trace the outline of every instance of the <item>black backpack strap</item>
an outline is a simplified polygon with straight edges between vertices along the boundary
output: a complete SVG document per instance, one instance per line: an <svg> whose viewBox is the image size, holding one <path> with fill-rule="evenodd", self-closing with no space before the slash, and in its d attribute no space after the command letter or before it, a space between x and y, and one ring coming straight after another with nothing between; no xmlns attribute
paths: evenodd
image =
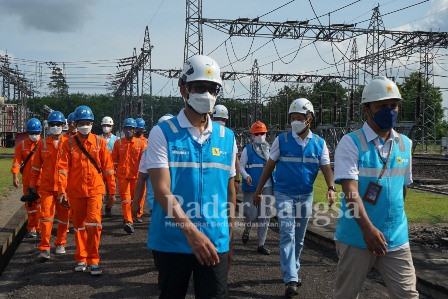
<svg viewBox="0 0 448 299"><path fill-rule="evenodd" d="M96 169L99 172L97 173L102 173L102 172L95 160L92 157L87 151L82 144L79 139L78 136L74 136L74 138L76 142L77 145L84 154L93 165Z"/></svg>
<svg viewBox="0 0 448 299"><path fill-rule="evenodd" d="M23 174L24 169L26 165L36 150L39 143L39 141L30 152L26 158L24 162L21 166L20 169L20 173Z"/></svg>

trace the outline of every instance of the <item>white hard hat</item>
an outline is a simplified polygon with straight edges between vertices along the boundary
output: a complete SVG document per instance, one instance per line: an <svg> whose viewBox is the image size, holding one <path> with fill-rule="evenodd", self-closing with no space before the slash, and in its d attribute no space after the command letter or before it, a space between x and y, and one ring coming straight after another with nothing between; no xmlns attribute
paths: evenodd
<svg viewBox="0 0 448 299"><path fill-rule="evenodd" d="M368 84L364 88L362 93L361 104L363 104L390 99L394 99L403 100L397 86L393 81L389 79L384 76L377 76Z"/></svg>
<svg viewBox="0 0 448 299"><path fill-rule="evenodd" d="M310 112L314 114L314 109L312 104L308 99L304 98L298 98L292 102L289 108L289 114L294 113L299 113L306 114Z"/></svg>
<svg viewBox="0 0 448 299"><path fill-rule="evenodd" d="M214 107L214 111L212 116L215 118L216 117L220 118L227 119L229 118L228 113L228 109L223 105L217 105Z"/></svg>
<svg viewBox="0 0 448 299"><path fill-rule="evenodd" d="M222 82L220 68L216 61L209 57L204 55L196 55L191 57L185 62L181 73L179 78L178 85L180 86L190 82L197 81L206 81L213 82L222 87Z"/></svg>
<svg viewBox="0 0 448 299"><path fill-rule="evenodd" d="M101 125L109 125L113 126L114 124L113 119L111 117L107 116L105 116L102 120Z"/></svg>
<svg viewBox="0 0 448 299"><path fill-rule="evenodd" d="M163 116L159 118L158 123L160 123L164 121L168 120L174 117L172 114L167 114L163 115Z"/></svg>

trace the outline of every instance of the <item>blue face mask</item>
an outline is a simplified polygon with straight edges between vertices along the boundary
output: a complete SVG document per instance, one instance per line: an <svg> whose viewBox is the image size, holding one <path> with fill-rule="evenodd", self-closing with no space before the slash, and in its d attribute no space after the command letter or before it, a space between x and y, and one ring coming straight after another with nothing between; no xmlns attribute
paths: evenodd
<svg viewBox="0 0 448 299"><path fill-rule="evenodd" d="M388 131L394 127L397 121L397 117L398 115L397 111L393 108L390 108L384 107L374 114L373 117L374 122L376 123L380 130L384 131Z"/></svg>

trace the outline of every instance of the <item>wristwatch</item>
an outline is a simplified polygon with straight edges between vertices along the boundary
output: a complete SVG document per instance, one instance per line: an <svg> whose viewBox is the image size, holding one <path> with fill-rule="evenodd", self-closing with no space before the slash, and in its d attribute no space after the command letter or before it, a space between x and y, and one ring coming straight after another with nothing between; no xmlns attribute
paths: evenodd
<svg viewBox="0 0 448 299"><path fill-rule="evenodd" d="M329 186L328 189L328 191L333 190L335 193L336 191L336 190L335 186Z"/></svg>

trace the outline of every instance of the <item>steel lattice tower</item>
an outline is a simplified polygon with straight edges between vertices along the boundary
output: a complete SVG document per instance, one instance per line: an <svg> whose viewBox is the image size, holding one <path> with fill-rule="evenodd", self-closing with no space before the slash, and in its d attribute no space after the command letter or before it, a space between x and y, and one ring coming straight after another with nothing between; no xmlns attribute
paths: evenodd
<svg viewBox="0 0 448 299"><path fill-rule="evenodd" d="M361 120L359 98L355 98L355 93L356 89L359 84L359 66L357 61L358 57L358 52L356 38L353 41L351 51L349 69L349 73L350 81L349 79L350 96L349 119L351 123L358 122Z"/></svg>
<svg viewBox="0 0 448 299"><path fill-rule="evenodd" d="M143 57L142 70L141 89L141 94L139 98L138 107L138 114L143 118L144 108L144 102L143 100L145 95L149 95L149 99L152 100L152 70L151 72L152 66L152 61L151 54L153 47L150 41L148 25L145 29L144 40L142 49ZM153 116L151 110L151 124L153 124Z"/></svg>
<svg viewBox="0 0 448 299"><path fill-rule="evenodd" d="M202 0L186 0L186 26L185 33L184 56L184 61L194 55L203 54L203 35L201 19L202 19Z"/></svg>
<svg viewBox="0 0 448 299"><path fill-rule="evenodd" d="M386 57L379 53L386 48L385 38L382 33L385 29L385 27L381 15L379 11L379 5L373 9L373 13L368 27L367 37L366 52L366 57L369 57L365 62L364 83L368 82L372 77L379 75L385 75L386 63ZM370 78L366 77L370 74Z"/></svg>
<svg viewBox="0 0 448 299"><path fill-rule="evenodd" d="M261 99L260 80L260 72L258 64L257 59L255 59L254 62L252 69L252 74L250 83L251 101L252 104L255 109L250 113L250 115L252 119L249 120L249 126L254 122L258 120L261 116L260 97Z"/></svg>

